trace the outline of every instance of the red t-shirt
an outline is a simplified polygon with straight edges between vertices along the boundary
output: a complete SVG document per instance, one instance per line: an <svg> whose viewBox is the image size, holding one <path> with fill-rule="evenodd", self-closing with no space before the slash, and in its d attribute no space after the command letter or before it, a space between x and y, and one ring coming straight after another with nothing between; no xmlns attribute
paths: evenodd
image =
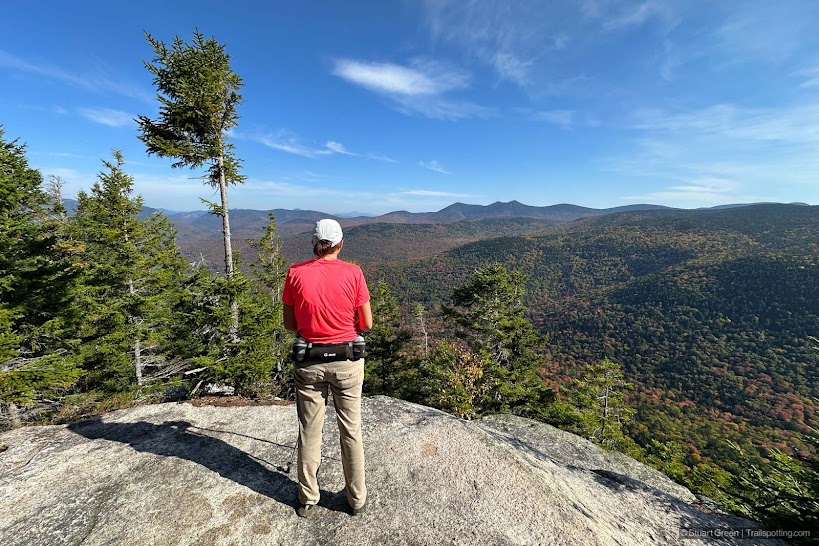
<svg viewBox="0 0 819 546"><path fill-rule="evenodd" d="M339 260L314 259L290 266L286 279L282 296L283 303L294 307L299 333L307 342L320 343L337 343L351 341L357 336L357 326L355 322L355 311L370 300L368 289L360 266Z"/></svg>

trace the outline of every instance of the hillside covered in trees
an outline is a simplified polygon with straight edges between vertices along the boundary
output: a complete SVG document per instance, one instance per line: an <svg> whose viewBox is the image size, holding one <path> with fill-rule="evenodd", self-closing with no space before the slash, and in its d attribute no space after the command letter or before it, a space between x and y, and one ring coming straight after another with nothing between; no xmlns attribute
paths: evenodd
<svg viewBox="0 0 819 546"><path fill-rule="evenodd" d="M369 275L384 278L407 301L419 301L430 307L449 300L452 288L462 283L478 266L498 261L527 275L527 313L542 334L549 335L550 372L546 379L558 388L589 364L605 357L622 364L635 389L632 399L638 413L628 431L643 446L655 441L682 444L691 457L710 456L723 461L732 458L726 438L753 450L753 445L803 446L793 434L816 424L819 392L815 352L810 345L810 336L819 331L819 208L790 205L759 205L724 210L623 213L556 226L547 235L497 238L469 244L426 259L371 266Z"/></svg>

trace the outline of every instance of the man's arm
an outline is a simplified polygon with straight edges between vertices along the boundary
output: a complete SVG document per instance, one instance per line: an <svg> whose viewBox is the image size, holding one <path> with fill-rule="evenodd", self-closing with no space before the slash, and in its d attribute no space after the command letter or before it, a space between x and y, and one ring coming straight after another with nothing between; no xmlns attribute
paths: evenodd
<svg viewBox="0 0 819 546"><path fill-rule="evenodd" d="M296 319L295 311L293 305L283 304L283 319L284 325L286 330L293 332L298 332L298 325Z"/></svg>
<svg viewBox="0 0 819 546"><path fill-rule="evenodd" d="M358 328L360 332L365 332L369 330L373 327L373 320L370 302L368 301L360 306L358 309L358 315L359 321Z"/></svg>

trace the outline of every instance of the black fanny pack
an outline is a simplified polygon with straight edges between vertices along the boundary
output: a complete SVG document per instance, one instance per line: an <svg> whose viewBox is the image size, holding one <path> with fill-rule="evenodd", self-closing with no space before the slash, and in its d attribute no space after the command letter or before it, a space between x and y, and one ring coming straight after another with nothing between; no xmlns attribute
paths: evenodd
<svg viewBox="0 0 819 546"><path fill-rule="evenodd" d="M365 342L361 336L354 341L336 344L327 344L309 343L299 337L293 347L293 357L296 362L302 362L306 361L315 362L331 362L347 360L357 360L365 357Z"/></svg>
<svg viewBox="0 0 819 546"><path fill-rule="evenodd" d="M324 362L333 362L353 359L352 350L352 342L340 344L311 344L307 351L307 359L311 361Z"/></svg>

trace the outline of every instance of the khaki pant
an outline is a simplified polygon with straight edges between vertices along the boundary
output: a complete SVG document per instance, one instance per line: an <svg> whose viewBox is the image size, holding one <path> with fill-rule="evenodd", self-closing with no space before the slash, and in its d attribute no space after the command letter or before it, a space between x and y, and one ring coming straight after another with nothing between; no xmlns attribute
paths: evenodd
<svg viewBox="0 0 819 546"><path fill-rule="evenodd" d="M332 391L339 431L343 470L345 478L347 501L352 508L361 508L365 503L367 494L364 471L364 455L361 426L361 399L364 370L364 359L325 363L295 364L295 375L297 410L299 421L298 452L298 489L299 501L303 504L317 504L320 496L317 480L317 473L321 460L322 431L325 414L325 402L328 396L328 387Z"/></svg>

